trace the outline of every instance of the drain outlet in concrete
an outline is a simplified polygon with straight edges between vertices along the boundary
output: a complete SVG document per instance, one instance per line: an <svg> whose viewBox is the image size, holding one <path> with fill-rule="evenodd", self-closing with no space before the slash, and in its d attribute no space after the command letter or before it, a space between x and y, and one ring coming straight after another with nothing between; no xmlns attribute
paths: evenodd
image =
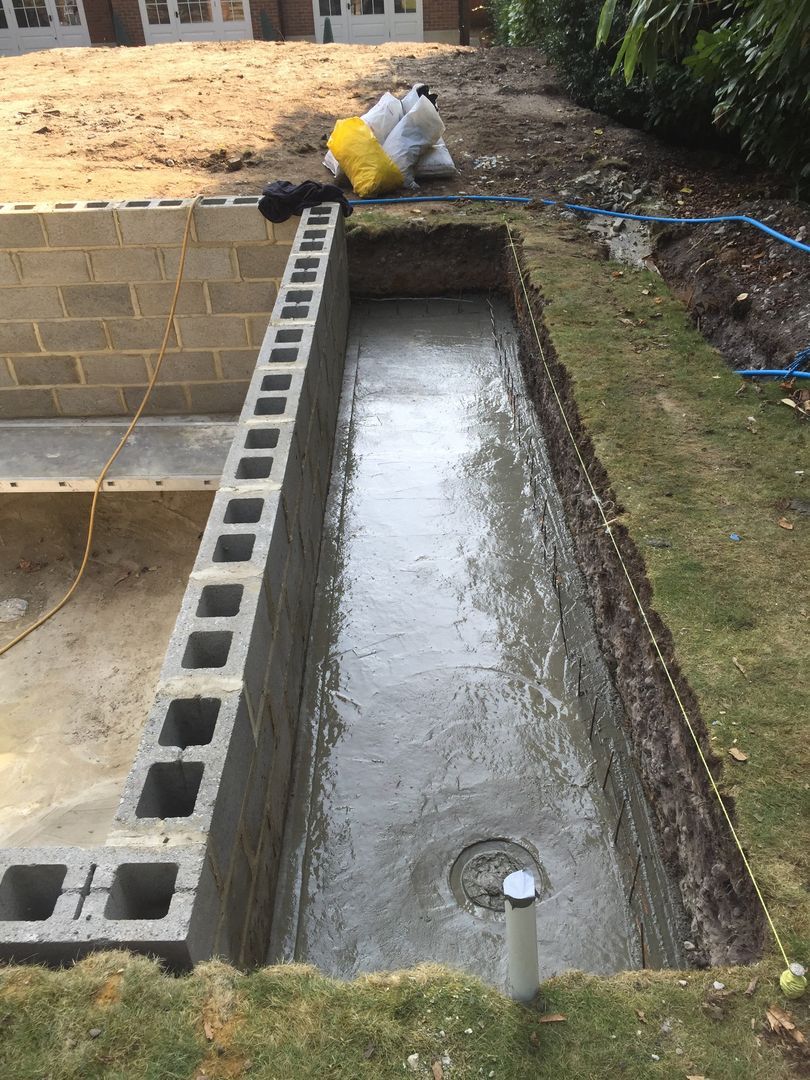
<svg viewBox="0 0 810 1080"><path fill-rule="evenodd" d="M457 902L471 914L484 918L502 915L504 911L502 885L504 878L514 871L524 869L533 873L539 898L545 896L550 888L547 876L536 857L527 846L505 839L493 839L475 843L464 849L455 861L450 871L450 884Z"/></svg>

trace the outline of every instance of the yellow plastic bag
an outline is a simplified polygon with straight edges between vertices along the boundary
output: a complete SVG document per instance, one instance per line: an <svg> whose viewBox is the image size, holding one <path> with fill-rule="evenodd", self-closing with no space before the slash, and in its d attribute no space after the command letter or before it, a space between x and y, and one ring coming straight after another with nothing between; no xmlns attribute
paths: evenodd
<svg viewBox="0 0 810 1080"><path fill-rule="evenodd" d="M398 189L404 184L404 178L399 168L384 151L366 123L359 116L337 121L327 144L349 179L356 194L361 198L371 197Z"/></svg>

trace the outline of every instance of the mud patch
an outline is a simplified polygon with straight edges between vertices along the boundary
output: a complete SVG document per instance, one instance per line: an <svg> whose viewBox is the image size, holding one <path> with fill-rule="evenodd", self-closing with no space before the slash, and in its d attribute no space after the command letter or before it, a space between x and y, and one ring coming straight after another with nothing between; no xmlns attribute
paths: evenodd
<svg viewBox="0 0 810 1080"><path fill-rule="evenodd" d="M208 493L137 494L105 495L99 504L96 541L86 575L68 607L0 660L0 840L6 846L66 844L90 845L104 841L120 798L121 784L129 768L150 707L154 686L212 500ZM0 641L7 641L63 596L83 553L90 496L75 494L5 495L0 506L0 595L24 598L29 605L25 618L1 626Z"/></svg>

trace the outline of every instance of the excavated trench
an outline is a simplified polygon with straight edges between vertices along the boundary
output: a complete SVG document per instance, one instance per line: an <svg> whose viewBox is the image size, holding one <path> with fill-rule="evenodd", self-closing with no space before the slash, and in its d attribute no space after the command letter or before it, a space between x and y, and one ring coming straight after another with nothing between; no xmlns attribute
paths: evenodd
<svg viewBox="0 0 810 1080"><path fill-rule="evenodd" d="M310 960L339 975L437 958L503 983L503 928L495 894L499 877L520 862L535 870L540 894L541 966L545 975L567 966L606 972L628 967L747 962L761 952L765 926L751 886L590 494L539 359L520 282L502 228L444 225L349 232L351 289L355 304L313 622L270 958ZM542 326L542 296L529 292L545 355L600 499L613 502L608 479L577 416L566 375ZM652 612L652 626L712 768L716 769L695 696L677 667L667 626ZM640 554L623 530L618 538L637 591L650 612L651 592ZM685 938L698 947L683 955Z"/></svg>

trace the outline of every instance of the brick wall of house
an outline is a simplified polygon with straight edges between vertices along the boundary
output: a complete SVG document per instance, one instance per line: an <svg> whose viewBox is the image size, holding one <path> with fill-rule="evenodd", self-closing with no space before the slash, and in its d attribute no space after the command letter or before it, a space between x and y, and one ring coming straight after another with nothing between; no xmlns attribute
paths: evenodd
<svg viewBox="0 0 810 1080"><path fill-rule="evenodd" d="M281 0L281 13L284 36L289 37L314 36L314 24L313 9L311 0Z"/></svg>
<svg viewBox="0 0 810 1080"><path fill-rule="evenodd" d="M93 44L115 44L116 39L114 32L110 0L82 0L90 39Z"/></svg>
<svg viewBox="0 0 810 1080"><path fill-rule="evenodd" d="M126 36L126 40L120 43L131 45L145 45L144 30L138 0L110 0L111 6L121 28Z"/></svg>
<svg viewBox="0 0 810 1080"><path fill-rule="evenodd" d="M91 40L95 44L111 43L116 40L112 16L114 11L118 25L126 36L126 45L142 45L146 42L138 0L85 0L85 8ZM251 0L251 18L254 39L263 40L262 11L264 11L277 35L287 38L313 37L315 33L312 0ZM423 18L425 31L455 30L458 26L458 0L423 0Z"/></svg>
<svg viewBox="0 0 810 1080"><path fill-rule="evenodd" d="M425 31L458 29L459 24L459 9L458 0L423 0L423 25Z"/></svg>
<svg viewBox="0 0 810 1080"><path fill-rule="evenodd" d="M279 0L250 0L250 6L253 37L257 40L264 40L265 36L262 24L262 11L269 20L275 33L276 39L280 39L283 34Z"/></svg>
<svg viewBox="0 0 810 1080"><path fill-rule="evenodd" d="M173 292L188 202L170 200L61 204L57 207L0 205L0 419L131 414L138 405L155 364ZM272 226L258 213L256 197L211 198L196 206L182 286L163 367L148 410L152 413L196 413L239 412L254 367L298 221Z"/></svg>

